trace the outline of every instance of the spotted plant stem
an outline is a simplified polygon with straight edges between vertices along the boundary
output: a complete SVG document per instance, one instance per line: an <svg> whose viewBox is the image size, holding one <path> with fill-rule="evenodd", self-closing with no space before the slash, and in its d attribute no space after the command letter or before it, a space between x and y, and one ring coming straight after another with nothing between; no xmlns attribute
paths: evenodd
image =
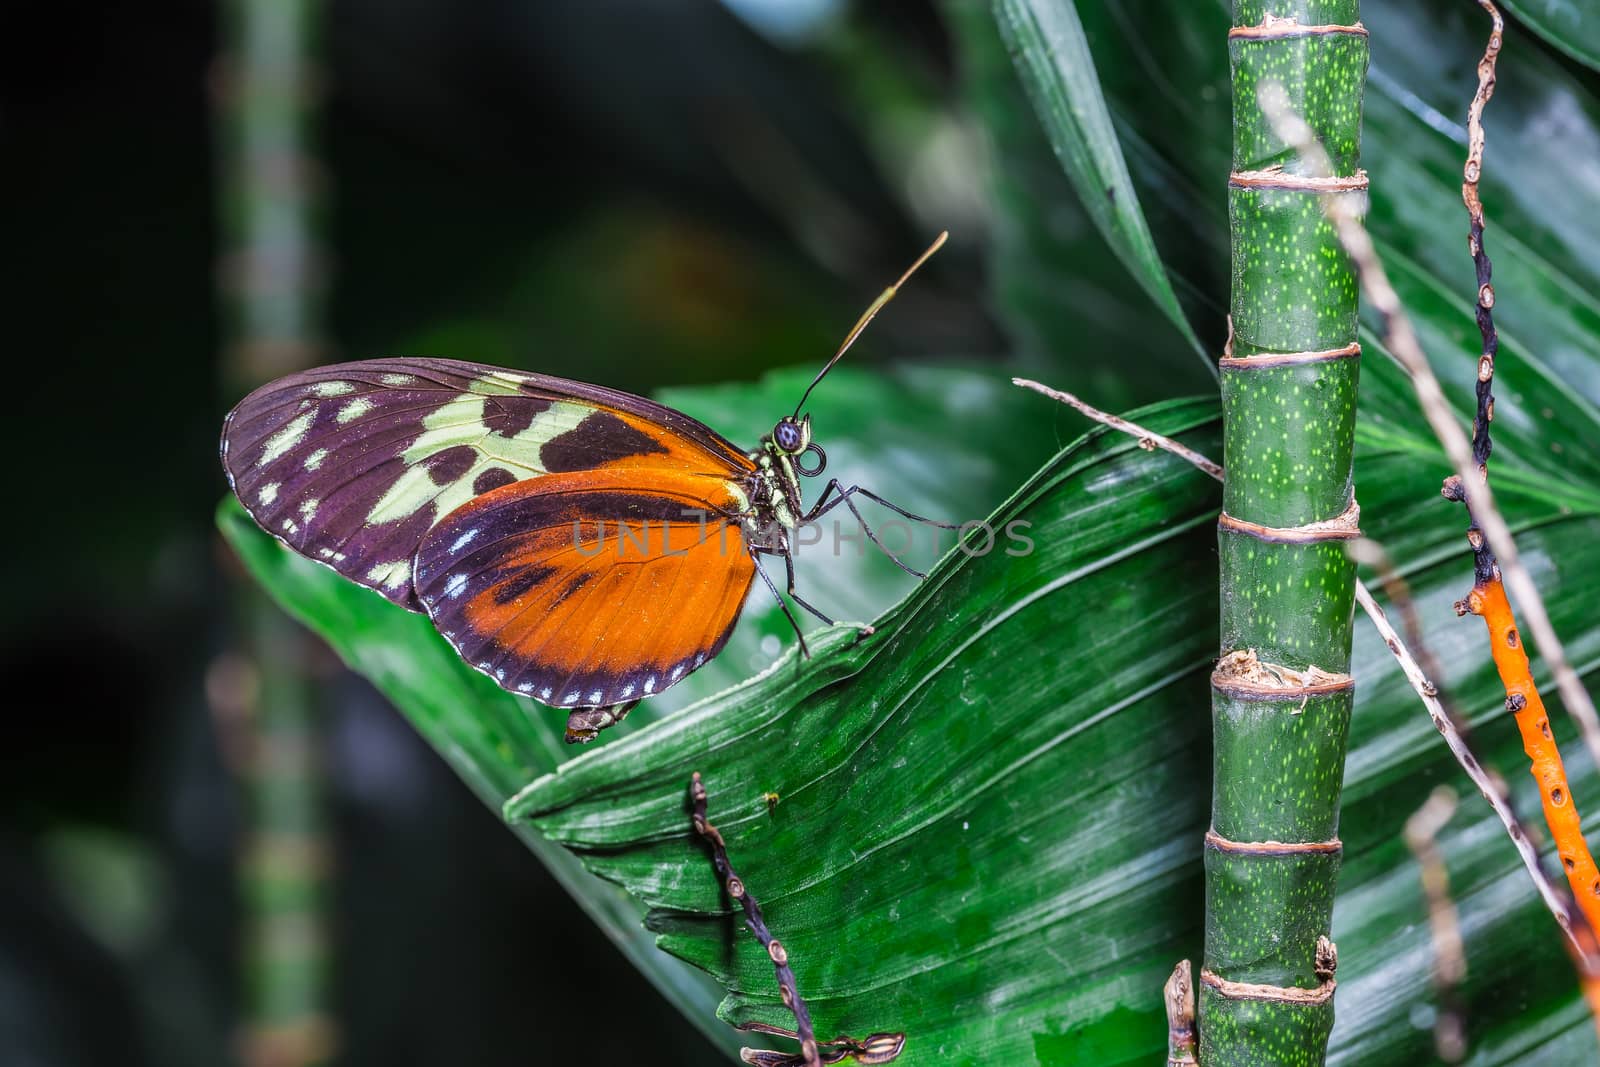
<svg viewBox="0 0 1600 1067"><path fill-rule="evenodd" d="M694 772L690 786L695 831L710 843L716 870L730 896L741 904L749 928L766 950L775 967L783 1001L796 1018L796 1031L753 1022L738 1025L738 1029L789 1038L802 1046L798 1054L745 1048L740 1051L743 1061L756 1067L818 1067L849 1061L869 1067L888 1064L897 1059L906 1044L904 1032L879 1032L860 1039L845 1035L820 1043L815 1038L807 1007L801 997L783 945L771 935L757 903L731 865L722 835L707 819L707 795L700 773Z"/></svg>
<svg viewBox="0 0 1600 1067"><path fill-rule="evenodd" d="M714 865L728 895L741 906L748 927L766 951L774 966L783 1002L795 1017L797 1038L801 1048L799 1061L807 1067L818 1067L822 1063L807 1007L798 990L785 948L769 931L756 901L732 867L720 832L707 820L707 793L699 772L693 772L690 791L693 808L693 828L711 845ZM768 1062L745 1055L745 1062L763 1064Z"/></svg>
<svg viewBox="0 0 1600 1067"><path fill-rule="evenodd" d="M1362 99L1369 47L1357 0L1236 0L1229 42L1234 100L1233 170L1229 182L1232 259L1231 336L1221 364L1225 475L1219 535L1222 648L1213 679L1213 819L1206 837L1206 947L1198 990L1199 1061L1209 1067L1310 1067L1324 1063L1332 1024L1337 954L1331 936L1332 904L1342 850L1337 827L1354 682L1349 675L1355 581L1345 544L1360 534L1351 477L1359 358L1356 279L1319 207L1323 194L1363 201L1368 180L1359 167ZM1259 84L1281 82L1336 159L1331 173L1312 176L1272 128L1256 102Z"/></svg>
<svg viewBox="0 0 1600 1067"><path fill-rule="evenodd" d="M332 1060L339 1039L332 1009L332 964L328 923L331 860L323 753L325 737L307 667L312 654L307 636L257 589L238 589L233 614L242 654L226 656L212 671L213 680L248 675L257 682L240 687L208 687L240 782L242 836L238 866L244 932L241 1061L248 1067L309 1067ZM219 173L221 228L227 248L217 273L227 308L227 342L221 362L228 394L234 397L265 380L315 362L322 354L323 287L318 262L318 195L312 146L317 106L315 48L322 7L316 0L229 0L221 9L227 45L212 78L223 158Z"/></svg>
<svg viewBox="0 0 1600 1067"><path fill-rule="evenodd" d="M1542 808L1566 876L1579 908L1592 929L1600 930L1600 874L1583 834L1580 815L1569 786L1560 751L1551 731L1549 717L1531 675L1530 665L1502 584L1497 578L1476 584L1457 610L1481 616L1488 630L1493 658L1507 693L1505 707L1515 718L1532 774L1539 787Z"/></svg>
<svg viewBox="0 0 1600 1067"><path fill-rule="evenodd" d="M1478 0L1493 22L1486 51L1478 64L1478 85L1468 109L1468 156L1463 169L1462 197L1469 216L1469 251L1473 259L1477 282L1475 313L1482 341L1475 388L1477 408L1473 426L1472 455L1482 479L1488 480L1487 464L1492 450L1490 427L1494 412L1493 379L1499 343L1492 312L1495 298L1492 282L1492 265L1484 244L1485 217L1479 191L1486 138L1481 116L1496 86L1496 64L1503 40L1504 21L1490 0ZM1486 581L1498 574L1493 548L1486 541L1474 510L1469 506L1468 540L1474 551L1476 581Z"/></svg>

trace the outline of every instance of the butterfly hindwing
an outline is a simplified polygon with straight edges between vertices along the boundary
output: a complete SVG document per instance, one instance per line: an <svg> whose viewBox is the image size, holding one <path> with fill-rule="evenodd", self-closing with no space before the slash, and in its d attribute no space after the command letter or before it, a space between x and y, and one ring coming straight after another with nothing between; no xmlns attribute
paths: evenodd
<svg viewBox="0 0 1600 1067"><path fill-rule="evenodd" d="M733 513L743 507L742 493L726 480L695 473L612 470L557 475L496 490L455 511L427 535L417 555L416 590L438 629L466 660L508 689L558 707L604 706L660 693L712 657L725 645L754 577L755 565Z"/></svg>
<svg viewBox="0 0 1600 1067"><path fill-rule="evenodd" d="M421 610L413 580L413 559L427 532L457 508L505 485L579 471L622 468L723 475L752 468L740 450L695 420L649 400L582 383L449 360L391 358L321 367L277 380L251 393L227 416L222 441L223 462L233 489L257 522L293 549L413 610Z"/></svg>

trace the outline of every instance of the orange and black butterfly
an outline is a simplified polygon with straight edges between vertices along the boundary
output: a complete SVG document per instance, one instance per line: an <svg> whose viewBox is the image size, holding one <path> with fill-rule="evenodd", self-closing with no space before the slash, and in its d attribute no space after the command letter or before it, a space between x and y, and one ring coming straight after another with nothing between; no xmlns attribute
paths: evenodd
<svg viewBox="0 0 1600 1067"><path fill-rule="evenodd" d="M910 514L862 488L831 480L809 510L802 505L800 478L820 476L827 460L802 409L816 386L903 283L946 239L944 234L868 308L789 414L747 452L681 412L624 392L553 377L443 359L383 359L326 366L285 377L253 391L226 417L220 451L230 486L257 523L292 549L414 611L425 612L460 656L506 689L569 712L568 741L589 741L646 697L663 692L716 655L725 646L756 576L771 589L805 648L795 617L758 560L764 554L783 558L793 601L825 622L832 621L795 592L791 531L843 504L882 548L851 498L866 496L915 521L949 525Z"/></svg>

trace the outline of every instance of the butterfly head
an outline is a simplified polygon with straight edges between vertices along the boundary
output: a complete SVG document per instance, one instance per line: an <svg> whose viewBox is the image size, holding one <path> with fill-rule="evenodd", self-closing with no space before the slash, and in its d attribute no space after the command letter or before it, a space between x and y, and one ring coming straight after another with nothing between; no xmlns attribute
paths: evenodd
<svg viewBox="0 0 1600 1067"><path fill-rule="evenodd" d="M792 416L786 416L776 424L771 436L772 441L781 451L792 456L804 452L811 442L812 435L810 418L809 414L799 419Z"/></svg>
<svg viewBox="0 0 1600 1067"><path fill-rule="evenodd" d="M767 439L768 448L779 455L791 460L797 472L808 477L820 474L825 467L826 457L821 447L813 440L810 414L800 417L787 415L777 423ZM815 453L814 465L808 465L803 458L808 453Z"/></svg>

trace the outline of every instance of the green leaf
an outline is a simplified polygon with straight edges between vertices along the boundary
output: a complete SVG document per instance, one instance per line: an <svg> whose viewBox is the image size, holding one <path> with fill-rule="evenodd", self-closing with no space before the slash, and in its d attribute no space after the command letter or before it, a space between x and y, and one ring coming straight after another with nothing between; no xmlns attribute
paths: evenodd
<svg viewBox="0 0 1600 1067"><path fill-rule="evenodd" d="M1549 44L1592 69L1600 70L1600 13L1580 0L1501 0L1503 7Z"/></svg>
<svg viewBox="0 0 1600 1067"><path fill-rule="evenodd" d="M735 990L722 1015L782 1024L768 960L727 914L707 858L690 836L683 796L691 771L701 770L735 863L784 943L820 1029L829 1033L903 1029L911 1036L904 1062L1133 1063L1157 1058L1164 1034L1158 989L1173 960L1195 948L1199 915L1199 839L1207 814L1205 679L1214 652L1215 584L1180 579L1214 550L1215 485L1170 458L1098 432L1052 461L995 519L1029 521L1037 551L1026 557L951 558L864 642L848 627L829 632L810 665L790 664L535 782L508 809L582 855L587 866L647 901L664 948L709 969ZM1343 836L1348 844L1336 926L1342 957L1337 1063L1401 1064L1425 1053L1432 1038L1409 1021L1427 995L1431 957L1419 882L1396 830L1437 781L1461 779L1381 641L1364 629L1355 647L1361 705L1354 730ZM1568 1063L1575 1043L1593 1039L1554 931L1492 815L1468 808L1445 837L1474 974L1466 989L1476 1038L1518 1046L1530 1018L1551 1029L1555 1044L1484 1062ZM1523 538L1571 581L1600 565L1600 519L1569 516L1533 496L1507 491L1508 505L1529 516ZM1370 532L1419 523L1414 504L1434 495L1437 473L1402 453L1363 456ZM1471 698L1495 761L1513 767L1518 742L1495 716L1493 671L1480 665L1451 685ZM1139 414L1142 423L1213 451L1218 430L1210 406L1189 403ZM1424 610L1438 611L1465 578L1459 557L1411 571ZM1459 518L1441 503L1425 519L1433 547L1459 539ZM1442 652L1460 664L1478 634L1456 630ZM1574 752L1575 791L1600 786ZM1512 973L1527 996L1512 1004L1497 992ZM1600 633L1586 621L1591 662ZM1560 621L1576 627L1577 604Z"/></svg>
<svg viewBox="0 0 1600 1067"><path fill-rule="evenodd" d="M1074 3L1069 0L995 0L996 18L1054 151L1100 232L1123 263L1214 374L1214 364L1180 306L1136 196Z"/></svg>
<svg viewBox="0 0 1600 1067"><path fill-rule="evenodd" d="M996 529L1026 521L1035 549L1027 555L952 556L864 641L849 627L829 631L810 664L793 663L691 709L668 724L578 760L532 786L508 808L650 903L665 948L710 969L738 991L724 1017L782 1023L770 963L753 940L729 923L708 858L690 839L683 799L691 771L701 770L733 860L785 945L821 1032L903 1030L911 1036L904 1063L1030 1062L1036 1048L1057 1050L1045 1062L1117 1062L1144 1046L1152 1033L1127 1028L1141 985L1158 988L1175 938L1193 934L1199 834L1190 832L1204 816L1204 714L1170 715L1200 698L1215 636L1195 619L1215 616L1215 592L1202 583L1171 583L1212 542L1217 487L1177 460L1143 453L1130 438L1098 435L1055 459L1000 512ZM1151 414L1152 427L1214 448L1217 424L1210 404L1178 403ZM1170 589L1166 612L1151 614L1147 590Z"/></svg>

